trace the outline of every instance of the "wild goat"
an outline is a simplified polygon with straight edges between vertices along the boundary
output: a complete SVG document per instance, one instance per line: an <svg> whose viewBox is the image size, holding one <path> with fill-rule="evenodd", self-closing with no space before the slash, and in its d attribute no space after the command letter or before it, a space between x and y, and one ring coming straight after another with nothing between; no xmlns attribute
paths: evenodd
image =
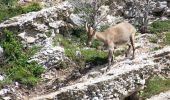
<svg viewBox="0 0 170 100"><path fill-rule="evenodd" d="M93 29L90 25L86 23L86 29L88 37L87 44L89 46L91 46L92 40L96 39L101 41L107 46L109 51L108 54L108 59L109 67L108 65L107 70L110 69L111 64L113 61L113 55L114 49L117 45L121 45L126 44L128 45L128 48L126 52L125 53L125 57L127 57L132 46L133 52L133 54L131 59L134 59L135 55L134 39L135 37L136 30L134 26L127 22L122 22L114 26L108 28L102 32L98 32Z"/></svg>

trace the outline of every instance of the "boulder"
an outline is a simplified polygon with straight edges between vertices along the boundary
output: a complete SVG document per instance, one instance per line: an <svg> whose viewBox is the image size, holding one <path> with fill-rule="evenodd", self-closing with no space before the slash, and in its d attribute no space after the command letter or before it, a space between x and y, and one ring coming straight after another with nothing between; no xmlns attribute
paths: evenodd
<svg viewBox="0 0 170 100"><path fill-rule="evenodd" d="M35 61L39 64L44 66L45 68L56 67L56 68L61 66L57 66L62 62L64 62L62 61L69 59L65 56L64 52L64 48L59 46L55 46L55 48L52 44L52 40L53 39L49 38L45 40L47 41L44 42L45 46L38 52L32 57L31 57L29 61L28 61L29 63Z"/></svg>
<svg viewBox="0 0 170 100"><path fill-rule="evenodd" d="M72 20L73 25L82 26L83 24L83 19L79 17L81 16L77 14L73 14L73 12L70 16L71 22Z"/></svg>
<svg viewBox="0 0 170 100"><path fill-rule="evenodd" d="M0 45L0 64L3 63L4 57L4 51L2 47Z"/></svg>
<svg viewBox="0 0 170 100"><path fill-rule="evenodd" d="M7 30L15 31L20 34L17 35L22 39L22 43L25 45L29 45L42 44L41 42L42 42L48 37L50 36L47 36L47 33L51 33L54 32L54 34L61 32L64 34L70 34L70 31L72 27L70 27L72 23L68 20L70 20L70 15L73 10L72 4L71 6L68 1L60 3L56 6L55 6L48 8L43 9L37 12L32 12L25 14L20 15L9 19L1 23L0 24L0 31L4 29L9 29ZM63 31L63 26L66 30L67 28L67 31ZM64 32L69 32L67 33Z"/></svg>

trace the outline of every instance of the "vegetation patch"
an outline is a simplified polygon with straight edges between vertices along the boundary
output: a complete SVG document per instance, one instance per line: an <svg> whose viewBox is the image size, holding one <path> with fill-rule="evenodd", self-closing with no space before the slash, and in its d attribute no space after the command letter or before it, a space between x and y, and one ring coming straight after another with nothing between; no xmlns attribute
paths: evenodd
<svg viewBox="0 0 170 100"><path fill-rule="evenodd" d="M149 38L149 41L152 43L157 43L158 41L158 35L154 36L153 36Z"/></svg>
<svg viewBox="0 0 170 100"><path fill-rule="evenodd" d="M4 84L11 82L15 82L16 81L20 83L28 86L32 86L36 85L40 78L41 73L45 72L44 71L44 68L36 63L36 62L29 63L27 62L30 57L38 51L41 47L33 47L29 49L24 49L23 47L16 36L15 33L12 32L7 30L5 30L1 33L3 33L1 37L3 37L3 39L1 39L0 44L3 47L6 59L3 63L4 64L0 65L0 70L4 72L6 76L6 80L3 81L5 82L0 82L1 85Z"/></svg>
<svg viewBox="0 0 170 100"><path fill-rule="evenodd" d="M153 22L150 26L150 31L153 33L157 33L170 31L170 20L165 20L167 21L157 21Z"/></svg>
<svg viewBox="0 0 170 100"><path fill-rule="evenodd" d="M3 3L4 7L3 6L0 10L0 22L1 22L10 18L18 15L23 14L34 11L37 11L41 9L41 7L39 3L35 2L32 3L28 5L24 6L19 6L21 5L15 6L14 4L10 6L7 5L8 3L7 4L3 2L0 2L1 3ZM11 1L9 0L8 0L6 1Z"/></svg>
<svg viewBox="0 0 170 100"><path fill-rule="evenodd" d="M165 43L169 45L170 45L170 32L167 32L165 35Z"/></svg>
<svg viewBox="0 0 170 100"><path fill-rule="evenodd" d="M152 96L160 93L165 91L170 90L170 79L164 79L160 77L156 76L152 78L148 81L146 88L142 91L140 92L140 96L143 98L148 98Z"/></svg>
<svg viewBox="0 0 170 100"><path fill-rule="evenodd" d="M163 47L155 47L151 50L154 51L156 51L161 49Z"/></svg>
<svg viewBox="0 0 170 100"><path fill-rule="evenodd" d="M72 60L78 65L80 66L78 67L86 67L84 66L88 63L97 65L95 64L99 64L104 63L107 61L107 52L106 52L99 50L94 49L94 47L98 46L100 44L98 44L94 42L93 43L93 49L86 49L84 48L86 43L87 37L85 32L78 28L76 31L75 29L71 38L68 38L64 37L61 35L56 36L56 38L54 40L54 46L56 45L60 45L64 46L65 50L65 52L66 56L70 58ZM79 33L81 34L78 34Z"/></svg>
<svg viewBox="0 0 170 100"><path fill-rule="evenodd" d="M86 64L95 65L101 65L107 63L108 52L103 50L97 50L96 48L100 47L98 46L103 46L103 43L97 40L94 40L92 44L92 47L87 49L88 48L83 48L86 47L87 35L87 34L83 27L78 27L74 29L72 34L71 36L73 37L69 38L68 38L58 34L54 40L53 43L54 46L59 45L63 46L65 49L65 53L67 57L68 57L77 64L81 68L86 66ZM117 50L116 52L115 50L114 56L118 56L122 54L124 54L125 51L123 50ZM65 63L64 65L66 65Z"/></svg>

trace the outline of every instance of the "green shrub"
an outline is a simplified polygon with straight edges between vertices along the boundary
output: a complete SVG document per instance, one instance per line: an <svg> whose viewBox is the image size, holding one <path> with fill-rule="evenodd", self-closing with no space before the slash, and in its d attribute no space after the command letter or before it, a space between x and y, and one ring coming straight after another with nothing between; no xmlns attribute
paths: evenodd
<svg viewBox="0 0 170 100"><path fill-rule="evenodd" d="M156 21L151 24L150 29L151 32L154 33L166 32L170 30L170 20L165 20L167 21Z"/></svg>
<svg viewBox="0 0 170 100"><path fill-rule="evenodd" d="M163 79L157 76L155 77L154 77L148 81L146 88L142 91L144 92L141 92L140 96L141 94L141 97L147 98L157 94L161 92L166 91L170 89L170 80L168 79Z"/></svg>
<svg viewBox="0 0 170 100"><path fill-rule="evenodd" d="M79 43L79 47L80 46L84 47L85 45L83 44L86 44L87 40L87 35L86 31L84 27L77 27L73 29L72 38L73 41Z"/></svg>
<svg viewBox="0 0 170 100"><path fill-rule="evenodd" d="M149 38L149 41L153 43L157 43L158 39L157 37L159 36L153 36Z"/></svg>
<svg viewBox="0 0 170 100"><path fill-rule="evenodd" d="M73 60L75 62L81 67L85 67L86 62L87 63L90 63L94 65L103 64L107 62L107 53L102 51L99 51L95 49L94 50L92 49L86 49L88 50L82 49L78 49L76 50L75 48L73 49L65 49L65 52L66 56ZM76 55L76 51L78 51L82 52L81 53L81 57L77 56Z"/></svg>
<svg viewBox="0 0 170 100"><path fill-rule="evenodd" d="M4 49L5 56L7 59L7 63L6 61L4 65L0 65L1 69L4 71L7 76L7 80L16 81L20 82L22 84L29 86L35 86L38 81L40 77L41 73L45 72L44 71L44 68L36 63L36 62L29 63L27 62L30 56L34 54L40 47L34 47L30 49L23 49L21 44L17 38L16 37L15 33L12 32L7 30L4 30L3 33L4 37L0 42L1 45Z"/></svg>
<svg viewBox="0 0 170 100"><path fill-rule="evenodd" d="M56 37L53 42L54 46L56 46L58 44L63 45L65 49L65 55L71 59L79 65L79 67L85 67L86 62L87 63L96 64L102 63L102 64L106 62L107 60L107 52L101 51L94 49L87 49L87 50L82 48L83 43L78 40L78 39L83 38L85 37L79 34L74 34L74 36L70 39L65 38L61 35L56 36ZM76 55L76 51L80 51L81 53L81 57L77 56ZM64 66L66 65L65 63Z"/></svg>
<svg viewBox="0 0 170 100"><path fill-rule="evenodd" d="M160 47L155 47L151 50L153 51L160 50L162 48Z"/></svg>
<svg viewBox="0 0 170 100"><path fill-rule="evenodd" d="M3 47L5 52L5 56L9 58L9 60L14 60L19 59L19 58L21 54L22 49L20 48L22 47L20 43L19 44L19 39L18 41L15 35L16 34L12 34L14 33L7 30L3 30L5 31L3 32L5 36L6 37L2 40L1 41L2 47Z"/></svg>
<svg viewBox="0 0 170 100"><path fill-rule="evenodd" d="M47 37L50 37L52 34L53 33L49 31L45 33Z"/></svg>
<svg viewBox="0 0 170 100"><path fill-rule="evenodd" d="M91 47L94 48L98 48L99 46L103 46L103 43L102 42L98 40L94 40L92 43Z"/></svg>
<svg viewBox="0 0 170 100"><path fill-rule="evenodd" d="M170 45L170 32L167 32L165 35L165 43Z"/></svg>
<svg viewBox="0 0 170 100"><path fill-rule="evenodd" d="M31 3L30 5L24 6L12 6L0 9L0 22L1 22L10 18L18 15L23 14L34 11L37 11L41 9L41 7L39 3Z"/></svg>
<svg viewBox="0 0 170 100"><path fill-rule="evenodd" d="M91 63L98 64L98 61L101 62L105 63L107 60L107 52L102 51L94 49L90 49L86 50L81 50L82 54L82 55L84 58L85 62L90 62Z"/></svg>
<svg viewBox="0 0 170 100"><path fill-rule="evenodd" d="M41 10L41 7L39 3L33 2L35 3L32 3L29 5L25 7L23 7L23 13L28 13L29 12Z"/></svg>
<svg viewBox="0 0 170 100"><path fill-rule="evenodd" d="M15 5L18 1L19 0L0 0L0 4L3 5L7 6L11 6Z"/></svg>

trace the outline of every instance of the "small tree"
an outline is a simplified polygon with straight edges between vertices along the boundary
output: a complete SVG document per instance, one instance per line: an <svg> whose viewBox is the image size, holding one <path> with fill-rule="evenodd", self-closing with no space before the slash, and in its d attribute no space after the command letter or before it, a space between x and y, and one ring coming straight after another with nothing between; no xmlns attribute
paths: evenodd
<svg viewBox="0 0 170 100"><path fill-rule="evenodd" d="M148 32L149 15L149 14L151 11L151 0L137 1L139 0L134 0L129 3L132 5L126 5L130 8L127 8L125 6L125 10L129 9L127 10L129 10L129 13L126 15L130 15L125 18L134 19L132 23L136 25L134 26L137 26L139 31L142 33L144 33Z"/></svg>
<svg viewBox="0 0 170 100"><path fill-rule="evenodd" d="M149 14L151 10L150 2L152 2L150 0L146 0L145 5L144 3L144 8L142 9L143 15L144 16L140 16L141 20L141 24L140 22L141 28L140 29L141 33L145 33L149 31L148 28L149 18Z"/></svg>
<svg viewBox="0 0 170 100"><path fill-rule="evenodd" d="M106 14L102 15L100 13L100 8L103 4L104 6L107 2L107 0L70 0L72 4L75 8L75 13L78 13L85 21L89 23L94 30L96 30L97 27L106 16L111 13L111 10L109 10ZM125 19L127 19L131 21L131 23L135 25L141 33L145 33L148 32L149 14L151 11L151 0L146 0L142 1L136 0L132 0L127 2L123 12L126 13L124 12L128 11L128 14L124 15ZM108 5L110 7L112 7L112 9L116 9L114 11L116 10L118 6L116 6L115 1ZM113 11L112 12L113 14Z"/></svg>
<svg viewBox="0 0 170 100"><path fill-rule="evenodd" d="M101 16L100 11L100 7L105 4L106 0L71 0L72 5L75 7L75 13L78 13L79 14L81 18L83 18L85 22L83 23L88 22L86 23L90 24L91 28L92 26L95 31L99 23L101 23L102 20L107 16L109 12L108 12L105 14Z"/></svg>

